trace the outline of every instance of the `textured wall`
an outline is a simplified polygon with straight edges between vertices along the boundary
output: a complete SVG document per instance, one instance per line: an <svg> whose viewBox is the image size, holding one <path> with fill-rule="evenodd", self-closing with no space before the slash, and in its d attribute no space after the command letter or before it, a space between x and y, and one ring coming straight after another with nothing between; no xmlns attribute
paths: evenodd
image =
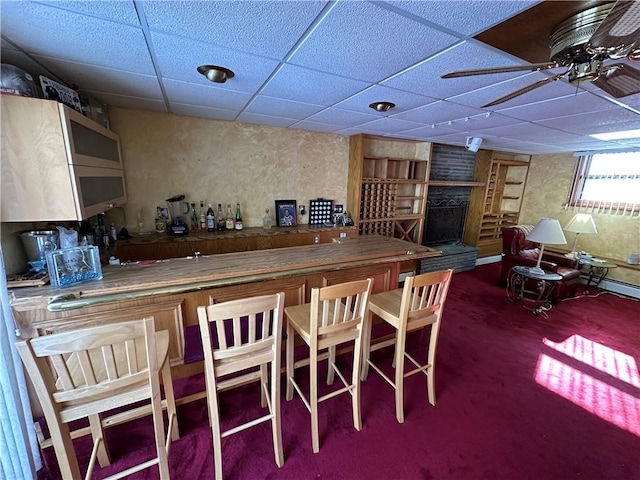
<svg viewBox="0 0 640 480"><path fill-rule="evenodd" d="M189 202L204 202L231 204L234 212L236 202L241 202L245 226L261 226L265 208L269 208L275 222L274 201L278 199L294 199L308 206L309 200L323 197L342 204L346 203L346 186L348 163L348 138L343 136L291 129L276 128L125 109L111 109L110 113L111 129L120 135L129 202L124 207L127 228L136 232L136 216L140 211L146 229L153 229L156 206L166 206L166 199L177 194L185 194ZM123 224L122 210L108 211L107 222L115 222L118 227ZM298 220L302 223L308 223L308 214Z"/></svg>
<svg viewBox="0 0 640 480"><path fill-rule="evenodd" d="M568 154L561 155L538 155L532 157L519 223L535 225L543 217L558 219L562 226L566 225L577 212L572 209L564 210L571 188L574 171L578 158ZM593 216L598 230L598 235L581 235L578 241L577 250L587 251L595 256L608 257L625 262L630 252L640 252L640 222L637 216L632 217L593 212ZM609 276L615 279L640 286L640 271L626 268L611 269ZM571 248L576 235L570 232L565 232L568 244L565 248Z"/></svg>

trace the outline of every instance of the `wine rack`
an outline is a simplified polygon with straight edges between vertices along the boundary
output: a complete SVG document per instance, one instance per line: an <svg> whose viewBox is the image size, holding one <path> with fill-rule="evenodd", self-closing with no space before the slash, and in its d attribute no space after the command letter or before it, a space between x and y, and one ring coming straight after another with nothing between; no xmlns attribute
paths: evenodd
<svg viewBox="0 0 640 480"><path fill-rule="evenodd" d="M471 194L468 215L463 240L466 244L479 247L479 256L495 255L502 252L502 228L518 225L520 208L528 171L530 155L523 155L509 154L485 150L481 150L477 155L475 171L475 180L487 183L482 187L474 187Z"/></svg>
<svg viewBox="0 0 640 480"><path fill-rule="evenodd" d="M399 238L421 244L424 225L431 144L422 142L411 142L399 139L374 137L365 135L355 135L350 142L350 159L347 208L357 223L359 233L365 235L381 235Z"/></svg>

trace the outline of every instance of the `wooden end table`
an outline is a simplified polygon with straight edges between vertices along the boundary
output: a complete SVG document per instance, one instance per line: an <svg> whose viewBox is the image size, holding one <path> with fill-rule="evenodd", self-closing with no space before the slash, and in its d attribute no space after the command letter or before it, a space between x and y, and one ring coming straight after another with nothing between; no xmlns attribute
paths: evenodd
<svg viewBox="0 0 640 480"><path fill-rule="evenodd" d="M542 274L531 271L531 267L521 266L513 266L510 272L507 281L507 301L514 303L519 300L526 306L531 309L533 314L537 314L542 316L546 316L546 311L551 309L552 305L549 299L551 293L557 282L562 279L561 275L554 273L544 271Z"/></svg>

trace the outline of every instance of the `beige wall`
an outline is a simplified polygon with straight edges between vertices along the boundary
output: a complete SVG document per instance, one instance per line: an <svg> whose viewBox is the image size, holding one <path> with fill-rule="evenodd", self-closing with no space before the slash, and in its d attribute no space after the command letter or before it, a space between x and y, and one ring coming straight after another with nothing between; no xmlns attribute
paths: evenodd
<svg viewBox="0 0 640 480"><path fill-rule="evenodd" d="M564 227L577 212L570 208L565 210L578 158L568 154L561 155L535 155L532 159L521 211L520 223L534 225L543 217L558 219ZM601 256L626 261L630 252L640 252L640 222L637 215L633 217L592 212L598 231L598 235L581 235L578 241L577 249L591 253L595 256ZM640 271L627 268L615 268L608 273L611 278L640 286ZM576 234L565 232L568 245L559 247L572 248Z"/></svg>
<svg viewBox="0 0 640 480"><path fill-rule="evenodd" d="M166 199L177 194L185 194L189 202L205 202L231 204L234 212L236 203L240 202L245 226L261 226L266 207L275 222L274 201L294 199L308 208L309 200L322 197L341 204L346 204L348 157L348 138L339 135L228 122L149 112L113 108L110 112L111 129L120 135L128 197L128 201L124 208L127 228L134 233L137 229L136 213L141 212L145 229L153 230L156 206L166 206ZM107 222L115 222L118 227L124 223L121 210L108 211ZM308 214L299 219L300 223L308 223Z"/></svg>

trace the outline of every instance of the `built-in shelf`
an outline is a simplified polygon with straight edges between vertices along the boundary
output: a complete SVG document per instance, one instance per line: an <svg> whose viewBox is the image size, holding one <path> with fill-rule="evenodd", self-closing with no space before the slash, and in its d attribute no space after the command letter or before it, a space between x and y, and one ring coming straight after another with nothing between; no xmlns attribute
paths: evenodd
<svg viewBox="0 0 640 480"><path fill-rule="evenodd" d="M485 186L486 184L485 182L463 181L453 181L433 180L429 180L428 186L461 186L476 187Z"/></svg>

